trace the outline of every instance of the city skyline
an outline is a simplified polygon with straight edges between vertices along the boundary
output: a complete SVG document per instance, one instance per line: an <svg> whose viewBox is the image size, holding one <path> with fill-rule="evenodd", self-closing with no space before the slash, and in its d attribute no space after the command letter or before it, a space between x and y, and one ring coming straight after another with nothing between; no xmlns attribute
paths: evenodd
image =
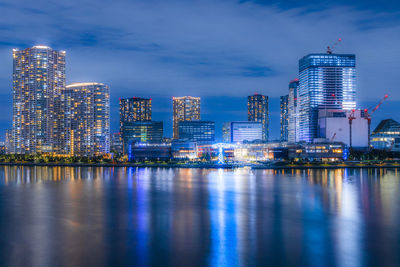
<svg viewBox="0 0 400 267"><path fill-rule="evenodd" d="M97 2L93 5L103 16L88 11L93 9L92 1L60 3L52 5L42 5L41 10L36 9L40 2L22 4L5 0L1 7L6 15L0 22L3 26L0 44L0 57L2 61L0 68L0 110L4 115L0 121L0 132L4 133L11 125L9 104L12 100L10 75L12 68L10 50L17 48L23 49L38 44L46 44L54 49L68 51L67 83L83 81L99 81L110 85L112 110L111 118L113 132L118 128L118 113L114 107L118 105L118 98L137 96L154 99L153 120L165 120L165 133L171 132L172 122L168 119L172 113L168 106L172 96L192 95L202 97L202 109L206 120L215 119L217 127L224 121L246 119L246 115L234 111L232 107L246 108L246 100L241 98L256 92L269 96L271 108L271 140L279 139L279 96L286 94L287 82L297 77L297 60L306 54L322 52L338 38L343 38L342 44L335 48L335 53L355 53L358 59L358 102L360 107L368 107L374 104L387 92L392 98L375 116L372 123L376 125L389 114L394 114L393 119L400 119L395 111L400 98L396 92L399 57L396 52L399 42L398 37L389 33L398 31L398 6L391 1L378 5L372 1L354 1L350 4L343 1L332 3L310 1L306 3L251 1L185 2L181 1L142 3L135 1L120 1L111 8L103 3ZM206 113L218 105L227 112L221 112L214 118ZM229 104L219 103L222 97ZM229 25L235 25L233 33ZM274 25L279 22L279 30Z"/></svg>
<svg viewBox="0 0 400 267"><path fill-rule="evenodd" d="M119 98L119 112L121 109L121 101L128 101L128 100L136 102L139 101L139 102L144 101L151 103L149 104L145 104L147 105L139 108L144 109L150 108L149 109L149 111L145 111L150 114L148 115L144 115L147 117L140 120L151 120L152 106L152 98L139 97L135 96L133 97L123 98ZM28 51L37 49L46 51L47 50L58 52L59 51L53 50L51 47L47 46L41 45L39 46L34 46L30 48L24 48L26 49L20 51ZM333 57L339 56L339 57L344 55L336 54L332 54L328 53L322 54L323 53L319 54L309 54L303 57L299 60L299 61L301 65L301 61L310 56L316 55L331 56L335 56ZM220 133L216 134L216 140L218 141L222 140L222 126L225 121L227 121L225 118L222 123L217 121L217 126L218 126L219 123L221 127L217 127L215 128L221 128ZM278 115L279 122L278 127L279 125L279 130L274 129L276 130L274 131L279 133L279 134L278 138L272 139L270 140L280 140L281 138L280 133L281 129L280 118L280 110L277 115ZM62 80L65 84L66 77L65 79L65 63L63 63L64 65L64 69L63 76ZM212 109L207 111L211 112L211 117L215 118L214 117L213 115L215 111L216 110ZM64 57L63 61L65 62L65 55L66 51L61 50L60 53L62 53ZM174 99L184 98L186 97L181 97L171 96L174 103ZM165 136L169 138L169 131L164 130ZM250 109L249 108L249 100L250 96L248 96L247 99L247 109ZM111 132L113 133L118 131L114 128L116 127L111 127ZM15 49L13 49L13 53L17 53L21 50ZM244 113L242 109L236 109L237 112ZM119 130L121 130L121 122L119 118ZM252 97L261 95L256 92ZM191 96L188 98L196 98L200 99L200 97L195 97ZM111 121L111 125L115 125L115 121L114 123L112 119ZM295 78L291 83L298 80L298 78ZM248 110L247 114L248 120L249 118L249 110ZM278 99L279 103L280 101L282 96L281 95ZM269 117L271 116L268 116L267 125L269 122ZM289 92L286 93L290 93L290 89L289 87ZM172 104L172 111L173 109L173 103ZM111 106L113 106L113 103L111 103ZM268 102L266 106L269 106ZM229 116L230 119L233 116ZM166 119L168 125L168 118L167 120ZM270 97L266 96L268 100L268 98ZM238 97L236 98L240 98L242 97ZM354 107L353 105L352 103L352 107ZM141 116L143 116L144 112ZM243 117L243 114L242 115L241 117ZM336 90L338 89L333 89ZM162 121L164 120L159 120ZM233 121L235 120L230 120ZM217 132L218 133L218 129Z"/></svg>
<svg viewBox="0 0 400 267"><path fill-rule="evenodd" d="M134 112L138 113L134 116L146 116L142 118L139 118L139 120L151 120L152 106L152 98L146 98L138 97L134 96L136 97L123 98L119 98L119 110L121 113L122 102L120 101L124 101L128 103L127 101L140 102L138 107L136 107L141 109L141 111L139 111L132 107L130 112ZM57 52L62 54L64 58L62 62L64 62L63 64L62 71L54 71L54 73L63 73L63 76L61 80L65 83L66 78L65 71L65 55L66 51L61 51L59 52L47 46L40 45L42 46L34 46L30 48L25 48L21 53L27 53L32 50L33 51L40 49L38 50L48 51L46 50ZM332 53L328 51L328 53L324 54L310 54L303 57L299 60L299 64L303 64L300 62L304 61L305 58L312 57L315 55L319 56L328 57L340 57L347 56L349 55L332 54ZM247 106L248 112L247 111L248 118L250 121L249 105L250 97L253 97L260 96L260 94L256 93L252 96L248 96ZM347 107L347 109L354 107L355 107L355 103L354 98L355 100L356 90L352 91L351 107ZM267 128L266 134L268 135L268 127L269 119L268 112L269 114L268 107L268 101L267 102L267 117L268 117L266 126ZM217 134L216 137L216 141L218 141L222 140L222 134ZM173 102L181 98L186 98L184 97L177 97L173 96L172 98ZM340 92L340 94L334 96L334 100L337 102L338 100L338 95L342 96ZM13 53L19 53L20 50L16 49L13 49ZM164 129L165 136L169 138L168 130L167 133ZM120 129L118 130L121 130L121 120L120 118L119 123ZM116 132L114 128L116 127L111 128L111 132ZM196 99L200 99L200 97L188 97L191 98ZM271 139L274 140L282 140L281 136L279 136L279 139ZM332 86L332 90L336 92L339 89L334 89ZM282 130L281 127L281 122L279 126L280 128L280 135ZM294 81L299 81L296 77L291 83ZM237 109L236 111L240 112L241 110ZM283 96L280 96L280 102L282 97ZM221 129L223 124L224 123L221 123ZM288 93L290 94L290 87ZM266 96L267 100L268 100L268 96ZM353 82L355 85L355 80ZM349 56L353 56L355 55L351 55ZM111 120L111 124L113 124L112 122ZM16 58L16 56L13 57ZM199 107L200 109L200 104ZM219 124L218 122L217 125ZM57 150L56 148L55 151Z"/></svg>

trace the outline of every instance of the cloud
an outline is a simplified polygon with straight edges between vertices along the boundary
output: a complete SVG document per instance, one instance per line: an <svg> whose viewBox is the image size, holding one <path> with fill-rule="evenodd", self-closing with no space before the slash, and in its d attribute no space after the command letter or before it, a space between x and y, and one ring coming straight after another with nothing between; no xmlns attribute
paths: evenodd
<svg viewBox="0 0 400 267"><path fill-rule="evenodd" d="M354 6L310 6L267 4L263 1L200 0L188 1L135 0L131 1L116 0L52 1L38 0L33 2L5 0L0 7L2 15L0 19L0 58L3 62L0 67L0 93L10 92L11 47L23 48L40 43L50 44L53 48L67 50L67 82L86 81L97 81L109 83L113 99L135 95L169 97L174 95L222 96L243 97L256 91L275 98L287 93L288 82L298 75L298 60L307 53L324 52L327 46L339 37L343 38L343 42L337 49L338 53L353 53L357 54L358 94L359 101L375 101L385 92L394 100L400 100L400 94L396 92L400 58L398 51L400 39L397 35L400 29L398 11L361 9Z"/></svg>

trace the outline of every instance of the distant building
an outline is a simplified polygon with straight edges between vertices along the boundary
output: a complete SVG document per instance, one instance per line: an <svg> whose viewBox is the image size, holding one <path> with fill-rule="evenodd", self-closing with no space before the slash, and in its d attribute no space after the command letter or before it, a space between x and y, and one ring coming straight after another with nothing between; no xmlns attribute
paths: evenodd
<svg viewBox="0 0 400 267"><path fill-rule="evenodd" d="M257 122L261 122L262 126L262 140L267 141L268 141L269 137L269 113L268 96L261 95L259 94L254 94L256 95L248 96L248 121Z"/></svg>
<svg viewBox="0 0 400 267"><path fill-rule="evenodd" d="M120 132L122 132L123 122L150 121L152 120L152 99L141 98L137 97L130 98L126 98L120 99L119 103L120 107Z"/></svg>
<svg viewBox="0 0 400 267"><path fill-rule="evenodd" d="M288 125L289 121L288 116L288 95L284 95L286 96L280 96L280 141L285 142L283 141L288 141Z"/></svg>
<svg viewBox="0 0 400 267"><path fill-rule="evenodd" d="M147 143L148 144L140 143L131 143L127 149L128 151L128 161L139 161L152 160L167 161L172 158L171 147L171 143L151 143L153 144Z"/></svg>
<svg viewBox="0 0 400 267"><path fill-rule="evenodd" d="M225 122L224 124L223 122L222 131L222 138L224 143L231 143L231 122Z"/></svg>
<svg viewBox="0 0 400 267"><path fill-rule="evenodd" d="M171 144L171 151L173 158L178 159L188 159L192 160L197 158L198 157L197 152L197 144L196 142L186 141L174 140Z"/></svg>
<svg viewBox="0 0 400 267"><path fill-rule="evenodd" d="M109 87L103 83L89 82L87 83L74 83L66 86L62 94L63 95L62 108L64 116L62 127L62 150L68 154L78 156L93 156L102 155L110 152L110 100Z"/></svg>
<svg viewBox="0 0 400 267"><path fill-rule="evenodd" d="M215 140L215 123L211 121L182 121L178 123L179 139L182 140L194 141L199 143L204 142L214 142Z"/></svg>
<svg viewBox="0 0 400 267"><path fill-rule="evenodd" d="M136 121L134 122L124 122L122 130L122 135L124 150L126 150L126 147L131 143L161 143L163 136L163 121Z"/></svg>
<svg viewBox="0 0 400 267"><path fill-rule="evenodd" d="M400 152L400 123L392 119L387 119L381 121L375 129L371 135L371 146L375 149L393 151Z"/></svg>
<svg viewBox="0 0 400 267"><path fill-rule="evenodd" d="M346 154L346 149L344 144L339 142L322 142L318 143L304 143L300 145L288 146L288 155L289 159L299 160L320 161L326 162L329 161L341 161L345 160Z"/></svg>
<svg viewBox="0 0 400 267"><path fill-rule="evenodd" d="M117 153L123 153L123 147L122 136L120 132L116 133L111 134L110 148L110 152Z"/></svg>
<svg viewBox="0 0 400 267"><path fill-rule="evenodd" d="M295 143L299 141L298 134L299 123L298 116L298 92L299 80L297 79L293 79L289 84L288 108L288 142Z"/></svg>
<svg viewBox="0 0 400 267"><path fill-rule="evenodd" d="M47 46L36 46L22 50L13 49L13 111L12 140L11 153L23 154L27 154L47 152L53 152L60 153L60 136L59 113L61 92L65 85L65 51L56 51Z"/></svg>
<svg viewBox="0 0 400 267"><path fill-rule="evenodd" d="M200 97L183 96L185 97L173 97L173 139L179 139L179 132L178 123L182 121L195 121L200 120Z"/></svg>
<svg viewBox="0 0 400 267"><path fill-rule="evenodd" d="M321 108L351 110L356 108L356 60L355 55L341 54L310 54L299 60L299 88L298 92L299 106L299 141L312 142L318 135L318 110Z"/></svg>
<svg viewBox="0 0 400 267"><path fill-rule="evenodd" d="M258 141L262 141L263 135L263 126L261 122L238 121L237 121L235 122L230 122L229 128L230 130L230 142L235 143L241 143L247 141L247 142Z"/></svg>
<svg viewBox="0 0 400 267"><path fill-rule="evenodd" d="M368 148L368 122L364 116L364 112L362 110L348 111L340 109L339 110L331 109L319 109L318 132L318 138L324 138L332 142L341 142L345 144L354 148ZM350 127L349 120L350 114L353 118L351 128L352 138L350 143Z"/></svg>
<svg viewBox="0 0 400 267"><path fill-rule="evenodd" d="M12 129L7 129L5 135L5 142L6 152L7 154L11 153L11 150L13 146L12 131Z"/></svg>

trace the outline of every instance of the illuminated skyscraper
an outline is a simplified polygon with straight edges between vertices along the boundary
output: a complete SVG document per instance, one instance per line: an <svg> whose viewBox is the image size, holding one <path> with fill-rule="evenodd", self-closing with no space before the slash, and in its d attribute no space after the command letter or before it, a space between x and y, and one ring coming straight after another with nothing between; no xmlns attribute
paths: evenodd
<svg viewBox="0 0 400 267"><path fill-rule="evenodd" d="M152 121L152 99L141 98L137 97L131 97L133 98L120 99L120 132L122 133L123 122Z"/></svg>
<svg viewBox="0 0 400 267"><path fill-rule="evenodd" d="M298 94L299 104L299 141L312 142L314 138L318 138L318 109L339 109L350 110L356 108L356 62L355 55L349 54L310 54L299 60L299 89Z"/></svg>
<svg viewBox="0 0 400 267"><path fill-rule="evenodd" d="M20 154L29 153L52 152L60 152L59 141L59 136L60 126L58 122L60 111L60 97L62 89L65 87L65 51L56 51L46 46L35 46L21 50L13 49L13 113L12 142L11 153L16 153Z"/></svg>
<svg viewBox="0 0 400 267"><path fill-rule="evenodd" d="M288 108L288 141L294 143L298 141L298 130L299 126L298 113L298 92L299 80L297 79L293 79L289 84Z"/></svg>
<svg viewBox="0 0 400 267"><path fill-rule="evenodd" d="M269 137L269 113L268 100L268 96L261 95L259 94L254 94L256 95L248 96L248 121L262 122L262 140L267 141L268 141Z"/></svg>
<svg viewBox="0 0 400 267"><path fill-rule="evenodd" d="M63 135L63 151L71 155L84 156L94 156L109 153L110 149L110 104L109 87L101 83L76 83L67 85L62 95L63 99L62 104L62 109L65 116L63 123L63 129L65 129Z"/></svg>
<svg viewBox="0 0 400 267"><path fill-rule="evenodd" d="M200 120L200 97L183 96L185 97L173 97L173 139L179 139L179 130L178 123L181 121L195 121Z"/></svg>
<svg viewBox="0 0 400 267"><path fill-rule="evenodd" d="M288 141L288 95L284 95L286 96L280 96L280 141Z"/></svg>

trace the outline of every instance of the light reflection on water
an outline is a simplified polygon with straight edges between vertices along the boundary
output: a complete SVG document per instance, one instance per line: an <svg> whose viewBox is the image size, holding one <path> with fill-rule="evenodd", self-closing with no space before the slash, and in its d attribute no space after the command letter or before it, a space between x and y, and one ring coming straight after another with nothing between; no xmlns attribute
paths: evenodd
<svg viewBox="0 0 400 267"><path fill-rule="evenodd" d="M397 169L252 170L244 169L229 170L217 169L184 169L49 167L19 167L1 166L0 171L0 252L1 266L56 266L66 262L68 266L113 266L118 265L206 266L297 265L320 266L392 266L400 264L400 193L400 184Z"/></svg>

